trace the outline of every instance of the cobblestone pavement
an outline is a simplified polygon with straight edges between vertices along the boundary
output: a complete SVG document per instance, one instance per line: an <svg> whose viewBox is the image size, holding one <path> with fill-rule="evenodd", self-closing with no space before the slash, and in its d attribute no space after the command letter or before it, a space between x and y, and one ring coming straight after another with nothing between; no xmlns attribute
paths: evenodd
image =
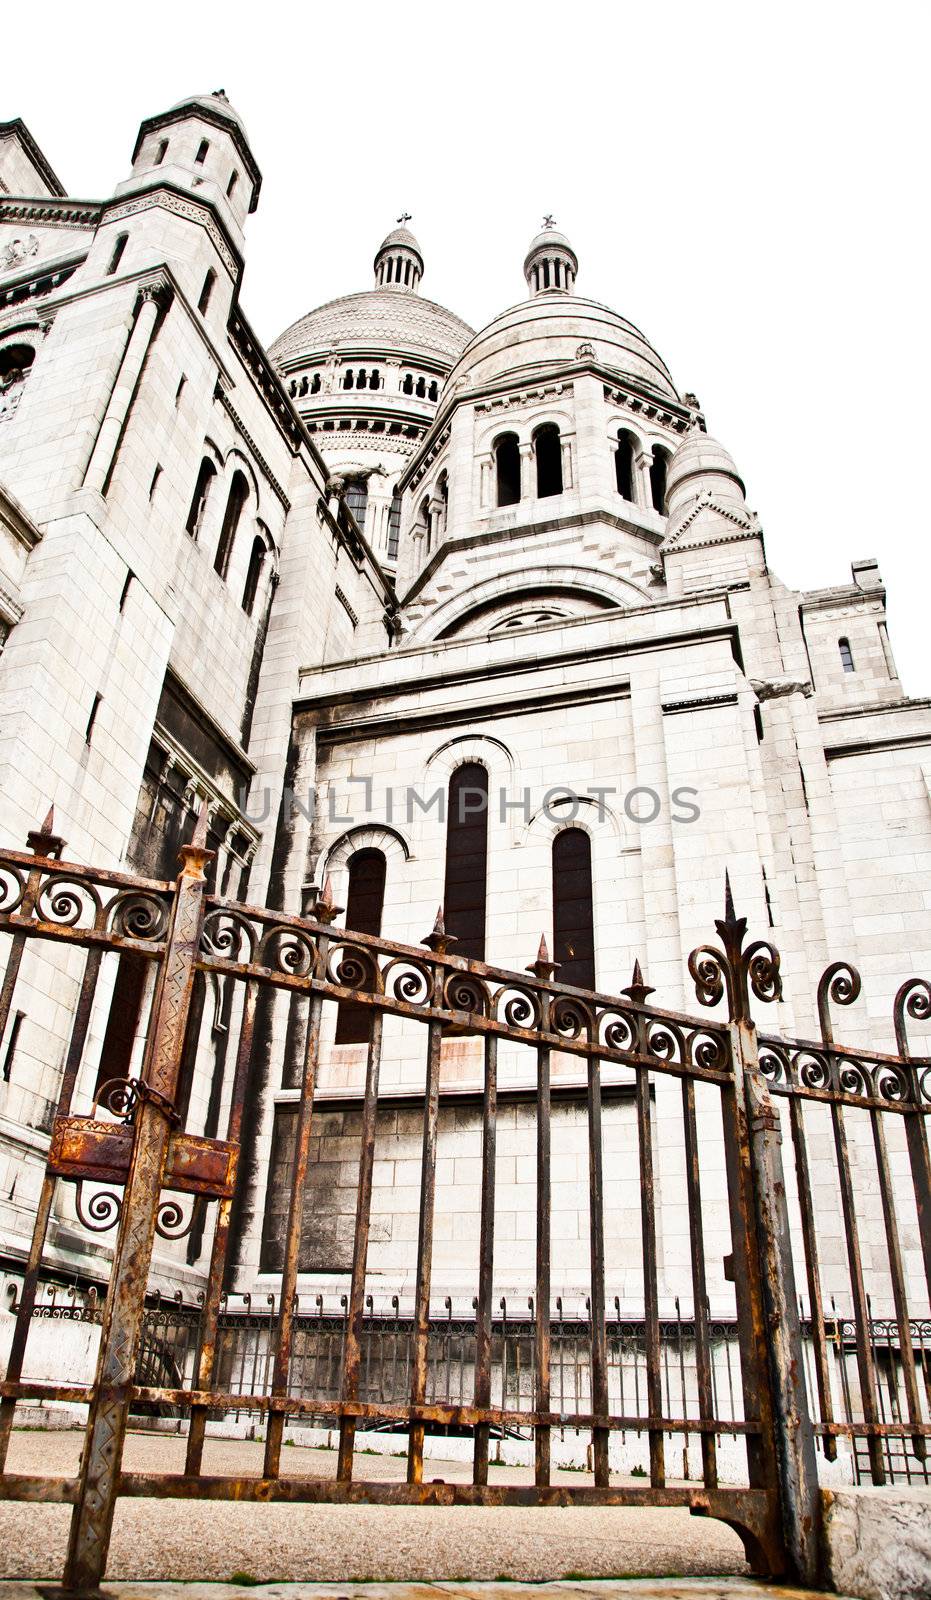
<svg viewBox="0 0 931 1600"><path fill-rule="evenodd" d="M242 1575L248 1580L359 1583L369 1580L404 1582L583 1579L647 1575L745 1575L748 1571L739 1537L723 1523L692 1516L685 1509L599 1508L505 1508L302 1505L126 1499L118 1502L107 1580L211 1580L210 1600L222 1600L216 1585ZM0 1503L0 1578L52 1579L61 1577L71 1507ZM11 1444L9 1471L74 1475L83 1433L16 1430ZM124 1462L128 1470L181 1471L185 1441L178 1436L130 1433ZM207 1439L205 1473L260 1473L262 1444L239 1440ZM285 1450L287 1476L327 1477L335 1474L335 1452L290 1446ZM356 1475L382 1479L403 1478L404 1461L396 1456L359 1456ZM469 1476L464 1463L428 1460L424 1476L456 1481ZM492 1482L528 1482L531 1474L518 1467L491 1467ZM578 1484L581 1475L561 1472L553 1479Z"/></svg>

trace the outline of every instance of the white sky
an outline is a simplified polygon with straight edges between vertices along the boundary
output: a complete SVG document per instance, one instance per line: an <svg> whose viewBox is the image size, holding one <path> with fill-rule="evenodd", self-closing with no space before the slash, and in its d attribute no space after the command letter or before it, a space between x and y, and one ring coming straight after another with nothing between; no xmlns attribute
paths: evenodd
<svg viewBox="0 0 931 1600"><path fill-rule="evenodd" d="M928 651L928 517L925 480L929 353L926 109L931 7L910 3L720 3L475 0L455 7L404 0L316 6L162 3L155 7L50 3L42 11L42 48L26 38L16 58L35 66L8 77L5 116L22 116L72 195L102 197L127 173L138 122L188 94L223 87L243 116L265 181L259 209L248 225L243 310L266 343L309 307L370 284L373 252L401 210L409 211L427 262L422 290L477 327L523 296L522 257L546 210L568 234L580 258L579 292L609 303L648 334L681 388L698 393L711 430L732 452L763 522L770 565L793 587L849 582L850 559L876 554L889 589L890 636L908 692L931 692Z"/></svg>

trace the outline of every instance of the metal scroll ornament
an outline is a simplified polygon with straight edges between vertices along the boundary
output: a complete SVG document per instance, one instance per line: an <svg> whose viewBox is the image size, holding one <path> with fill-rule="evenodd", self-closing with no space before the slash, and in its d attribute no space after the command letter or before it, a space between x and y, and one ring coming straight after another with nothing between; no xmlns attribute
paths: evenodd
<svg viewBox="0 0 931 1600"><path fill-rule="evenodd" d="M708 1007L718 1004L726 994L730 1021L750 1021L750 992L764 1003L782 999L779 952L769 942L759 939L744 949L743 944L747 929L747 918L736 917L728 874L725 878L725 917L714 922L723 949L708 945L698 947L689 957L688 966L699 1002Z"/></svg>

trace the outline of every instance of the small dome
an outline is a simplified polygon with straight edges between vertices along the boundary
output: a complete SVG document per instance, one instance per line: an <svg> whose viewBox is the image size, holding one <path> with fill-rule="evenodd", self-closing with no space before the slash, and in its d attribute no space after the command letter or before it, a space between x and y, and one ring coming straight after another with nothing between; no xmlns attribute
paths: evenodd
<svg viewBox="0 0 931 1600"><path fill-rule="evenodd" d="M415 236L407 229L403 227L397 227L386 236L379 248L379 253L394 246L403 246L412 250L422 257L422 252Z"/></svg>
<svg viewBox="0 0 931 1600"><path fill-rule="evenodd" d="M178 102L170 110L175 111L200 106L232 123L246 139L247 137L245 126L242 118L226 97L225 93L222 89L206 94L192 95Z"/></svg>
<svg viewBox="0 0 931 1600"><path fill-rule="evenodd" d="M524 275L532 295L549 292L572 293L578 269L578 259L566 236L550 224L552 219L546 218L544 222L544 229L532 240L524 262Z"/></svg>
<svg viewBox="0 0 931 1600"><path fill-rule="evenodd" d="M740 499L744 497L745 487L731 455L718 441L697 429L692 429L675 452L668 468L666 489L667 503L671 506L674 498L680 502L685 498L693 498L699 491L699 481L708 478L714 480L717 491L734 498L734 485L738 489ZM688 484L688 492L684 496L681 489ZM729 481L726 487L720 483L721 478Z"/></svg>

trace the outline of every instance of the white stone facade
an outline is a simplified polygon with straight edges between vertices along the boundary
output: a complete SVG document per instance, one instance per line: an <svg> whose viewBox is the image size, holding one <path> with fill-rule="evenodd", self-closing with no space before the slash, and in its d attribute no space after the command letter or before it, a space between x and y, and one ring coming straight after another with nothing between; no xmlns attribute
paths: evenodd
<svg viewBox="0 0 931 1600"><path fill-rule="evenodd" d="M221 94L194 98L142 124L129 177L107 201L70 201L21 123L0 127L0 411L0 831L17 848L51 803L72 859L166 876L196 806L207 800L223 891L298 912L304 887L331 878L337 904L346 905L352 858L364 849L385 857L382 933L415 945L429 931L445 887L448 783L464 763L485 768L489 785L485 959L521 970L554 934L553 844L569 825L590 839L595 978L600 991L620 991L638 958L664 1007L696 1010L685 969L690 950L711 936L728 870L740 912L781 950L786 996L765 1025L814 1037L817 977L840 956L861 968L865 999L849 1017L848 1037L891 1047L891 999L902 979L931 965L931 701L907 698L895 672L876 563L855 561L849 585L790 593L773 574L737 469L641 332L611 309L574 294L577 259L563 236L547 228L527 255L528 298L478 332L418 293L424 258L406 227L389 234L375 259L375 287L310 312L264 353L239 308L244 228L262 181L240 120ZM0 1040L0 1250L10 1271L26 1249L76 976L67 958L30 956L15 1046ZM417 1026L386 1026L370 1271L386 1292L410 1292L416 1248L423 1054ZM479 1041L463 1037L444 1045L434 1291L467 1300L475 1288L480 1164ZM274 1223L286 1201L287 1122L294 1099L286 1003L273 1006L249 1090L250 1190L238 1226L236 1287L274 1288ZM331 1017L321 1072L316 1193L326 1192L334 1223L301 1287L345 1285L365 1044L335 1042ZM529 1064L503 1049L496 1270L504 1293L532 1288L534 1177ZM579 1070L568 1056L555 1063L553 1272L561 1294L583 1298L587 1288L587 1136ZM631 1098L619 1072L605 1107L608 1292L636 1308L641 1291ZM663 1113L676 1085L655 1085L661 1294L674 1297L689 1261L680 1132ZM704 1146L710 1298L723 1314L729 1305L724 1161L709 1108ZM93 1278L106 1277L107 1245L84 1235L65 1196L50 1237L50 1262ZM190 1094L189 1125L205 1132L232 1070L206 1020ZM89 1110L121 979L108 970L96 1000L78 1105ZM209 1236L197 1250L163 1252L158 1281L195 1293L206 1272ZM825 1238L826 1293L844 1263ZM904 1240L907 1270L921 1266L913 1229Z"/></svg>

